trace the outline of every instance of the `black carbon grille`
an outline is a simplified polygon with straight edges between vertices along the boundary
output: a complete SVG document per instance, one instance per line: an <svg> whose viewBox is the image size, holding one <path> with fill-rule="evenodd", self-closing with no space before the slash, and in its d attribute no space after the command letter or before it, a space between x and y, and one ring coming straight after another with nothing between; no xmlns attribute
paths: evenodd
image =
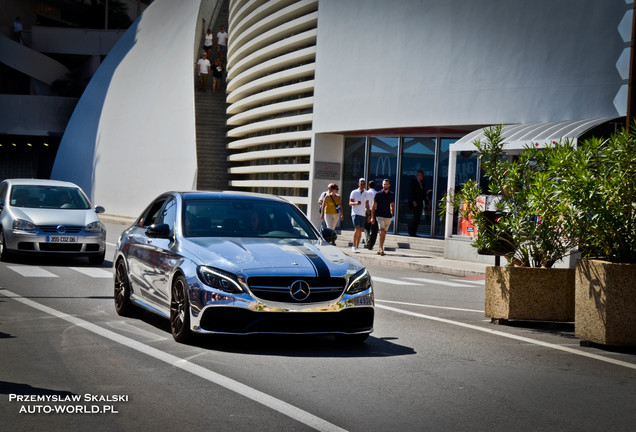
<svg viewBox="0 0 636 432"><path fill-rule="evenodd" d="M264 300L289 303L315 303L335 300L341 296L345 288L345 278L339 278L299 277L282 277L278 276L274 277L259 277L249 277L247 282L251 292L260 299ZM304 301L298 301L291 296L290 287L297 280L302 280L308 283L310 290L309 296Z"/></svg>
<svg viewBox="0 0 636 432"><path fill-rule="evenodd" d="M238 334L261 333L291 333L295 334L310 333L330 333L339 332L348 333L367 332L373 330L374 309L370 307L349 308L338 312L319 312L301 313L285 312L281 313L275 312L257 312L230 307L215 307L206 309L201 321L201 328L205 330L226 333Z"/></svg>
<svg viewBox="0 0 636 432"><path fill-rule="evenodd" d="M74 244L62 243L40 243L39 246L41 251L64 252L80 252L83 244L72 243Z"/></svg>
<svg viewBox="0 0 636 432"><path fill-rule="evenodd" d="M37 227L43 232L50 233L58 233L57 227L60 225L41 225ZM70 234L77 233L81 232L84 227L82 226L66 226L64 225L66 229L65 233Z"/></svg>

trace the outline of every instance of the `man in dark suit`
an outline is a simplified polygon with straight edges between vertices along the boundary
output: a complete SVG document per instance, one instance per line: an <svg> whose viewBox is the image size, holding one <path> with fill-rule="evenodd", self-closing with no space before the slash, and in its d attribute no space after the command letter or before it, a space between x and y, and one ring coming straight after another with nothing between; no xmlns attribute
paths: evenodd
<svg viewBox="0 0 636 432"><path fill-rule="evenodd" d="M416 178L411 181L409 193L409 206L412 212L412 218L408 225L408 232L410 236L416 236L418 228L423 211L423 209L427 199L427 193L426 186L424 182L424 174L422 170L417 170Z"/></svg>

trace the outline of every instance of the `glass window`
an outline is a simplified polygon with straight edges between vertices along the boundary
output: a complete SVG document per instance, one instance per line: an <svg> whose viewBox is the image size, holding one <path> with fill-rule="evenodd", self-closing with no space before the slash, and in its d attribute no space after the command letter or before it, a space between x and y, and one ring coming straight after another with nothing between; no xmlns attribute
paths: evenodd
<svg viewBox="0 0 636 432"><path fill-rule="evenodd" d="M435 172L436 138L414 137L404 137L403 142L399 202L399 216L398 233L409 233L408 227L411 222L415 227L415 222L419 216L419 223L416 231L417 235L431 236L431 208L430 204L434 186ZM411 199L413 195L418 193L416 189L420 187L416 180L416 175L418 170L424 171L424 179L423 183L425 200L421 212L413 206Z"/></svg>
<svg viewBox="0 0 636 432"><path fill-rule="evenodd" d="M343 207L344 219L340 226L345 229L353 229L353 224L351 218L351 209L348 205L350 193L358 187L358 179L365 176L366 142L366 137L345 138L344 154L343 181L340 190L342 201L345 205Z"/></svg>
<svg viewBox="0 0 636 432"><path fill-rule="evenodd" d="M160 213L159 213L166 199L165 197L164 197L157 200L151 204L137 221L136 225L140 227L147 227L155 223Z"/></svg>
<svg viewBox="0 0 636 432"><path fill-rule="evenodd" d="M174 232L174 230L176 219L176 200L173 198L165 204L160 214L155 223L160 224L166 224L170 226L171 236Z"/></svg>
<svg viewBox="0 0 636 432"><path fill-rule="evenodd" d="M85 210L90 208L90 204L79 189L70 187L30 185L14 185L11 190L10 204L15 207L33 208L54 209Z"/></svg>
<svg viewBox="0 0 636 432"><path fill-rule="evenodd" d="M479 153L475 151L463 151L457 153L455 181L455 190L459 191L464 184L470 179L476 180L478 175ZM469 235L469 225L462 221L462 227L458 229L459 219L459 211L455 211L453 217L453 224L452 233L455 235Z"/></svg>
<svg viewBox="0 0 636 432"><path fill-rule="evenodd" d="M185 237L252 237L317 239L317 238L308 221L296 207L287 203L258 200L197 199L185 201L184 221Z"/></svg>
<svg viewBox="0 0 636 432"><path fill-rule="evenodd" d="M396 196L396 200L399 200L396 188L397 184L397 176L399 141L399 137L370 137L370 155L367 181L374 180L376 185L376 190L381 190L383 179L388 179L391 184L390 190L394 192ZM389 234L394 231L395 218L388 230Z"/></svg>
<svg viewBox="0 0 636 432"><path fill-rule="evenodd" d="M395 137L371 137L370 141L371 147L370 151L369 170L368 180L374 180L378 189L381 188L382 180L386 178L390 180L393 189L397 183L397 172L398 152L399 138Z"/></svg>

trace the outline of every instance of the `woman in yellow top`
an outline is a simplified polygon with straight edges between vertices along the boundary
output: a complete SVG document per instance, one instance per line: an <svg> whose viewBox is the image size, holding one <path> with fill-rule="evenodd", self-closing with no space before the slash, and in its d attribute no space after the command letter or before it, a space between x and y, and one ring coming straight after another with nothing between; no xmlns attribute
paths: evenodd
<svg viewBox="0 0 636 432"><path fill-rule="evenodd" d="M340 195L338 193L339 187L333 183L328 186L328 193L323 200L321 212L321 220L324 220L328 228L332 229L336 229L338 221L343 219L343 214Z"/></svg>

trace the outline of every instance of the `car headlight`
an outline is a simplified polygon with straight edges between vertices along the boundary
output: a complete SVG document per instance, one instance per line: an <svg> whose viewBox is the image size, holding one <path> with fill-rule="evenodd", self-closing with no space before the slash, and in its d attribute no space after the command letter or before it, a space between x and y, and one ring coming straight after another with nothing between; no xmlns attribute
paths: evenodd
<svg viewBox="0 0 636 432"><path fill-rule="evenodd" d="M209 286L229 293L240 293L244 291L235 275L220 270L205 266L198 266L197 272L201 281Z"/></svg>
<svg viewBox="0 0 636 432"><path fill-rule="evenodd" d="M103 224L99 221L95 221L85 226L85 231L91 233L100 233L104 231L105 229Z"/></svg>
<svg viewBox="0 0 636 432"><path fill-rule="evenodd" d="M364 268L351 276L349 285L347 289L347 294L355 294L367 290L372 287L372 282L371 277L366 268Z"/></svg>
<svg viewBox="0 0 636 432"><path fill-rule="evenodd" d="M28 221L20 219L13 220L12 229L17 230L29 232L35 232L37 228L34 224Z"/></svg>

